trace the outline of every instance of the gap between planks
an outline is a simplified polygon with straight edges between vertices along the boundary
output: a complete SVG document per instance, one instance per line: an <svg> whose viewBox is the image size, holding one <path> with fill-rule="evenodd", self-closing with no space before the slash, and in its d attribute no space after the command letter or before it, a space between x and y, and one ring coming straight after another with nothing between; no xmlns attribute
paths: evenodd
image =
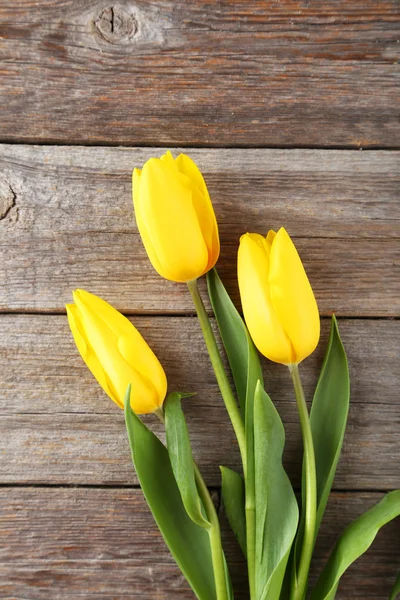
<svg viewBox="0 0 400 600"><path fill-rule="evenodd" d="M372 151L381 152L389 152L400 151L400 145L388 146L375 145L373 144L363 146L352 144L333 145L301 144L259 144L256 146L252 146L244 144L202 144L180 143L179 147L187 149L198 150L227 150L231 149L246 150L305 150L328 151L343 151L366 152ZM127 142L118 143L111 140L88 142L80 140L73 141L52 139L44 140L37 138L33 138L28 141L20 140L5 137L0 137L0 144L6 144L12 146L44 146L84 148L109 148L140 149L163 148L167 149L177 147L172 143L161 142L147 143L139 143L135 144Z"/></svg>
<svg viewBox="0 0 400 600"><path fill-rule="evenodd" d="M124 310L118 309L121 314L128 317L156 317L181 318L198 318L195 312L184 311L178 312L156 311L136 311ZM25 310L21 309L9 310L11 309L0 309L0 318L3 316L16 316L20 315L29 316L29 315L36 316L66 316L66 311L61 309L59 310L51 310L47 311L42 309L37 310L30 308ZM400 316L381 315L383 316L369 315L364 316L362 315L339 315L335 312L331 312L338 318L354 321L395 321L400 320ZM331 319L331 315L322 314L320 317L321 321L326 321ZM214 317L213 311L208 311L209 316ZM240 316L243 318L243 313L239 311Z"/></svg>
<svg viewBox="0 0 400 600"><path fill-rule="evenodd" d="M39 484L19 483L0 483L0 489L60 489L90 489L122 491L127 490L141 490L140 484L92 484L81 484L67 483L59 484L43 483ZM377 494L381 495L393 491L393 487L388 487L388 489L377 489L373 487L369 488L339 488L331 487L331 494ZM207 485L208 490L212 493L221 495L222 485L213 485ZM301 488L295 485L293 487L296 494L301 492Z"/></svg>

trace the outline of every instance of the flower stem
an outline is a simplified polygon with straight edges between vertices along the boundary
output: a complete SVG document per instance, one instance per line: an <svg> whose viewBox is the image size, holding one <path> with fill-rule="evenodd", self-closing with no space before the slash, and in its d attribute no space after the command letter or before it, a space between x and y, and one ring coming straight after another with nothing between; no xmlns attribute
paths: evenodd
<svg viewBox="0 0 400 600"><path fill-rule="evenodd" d="M305 500L302 510L303 512L302 519L304 523L304 533L297 575L292 581L291 600L304 600L307 588L308 577L311 559L314 546L316 526L317 498L317 490L315 458L313 440L308 411L300 376L299 370L297 364L290 364L289 368L294 387L299 415L304 449L305 495ZM296 563L293 568L296 569Z"/></svg>
<svg viewBox="0 0 400 600"><path fill-rule="evenodd" d="M213 502L208 489L197 465L193 459L193 465L196 484L207 518L210 523L210 526L207 530L210 539L211 555L213 565L214 579L215 583L217 600L229 600L229 595L227 587L227 579L225 569L225 562L222 545L220 528L218 516ZM154 412L161 422L165 425L165 418L162 408L158 408Z"/></svg>
<svg viewBox="0 0 400 600"><path fill-rule="evenodd" d="M216 510L208 489L198 468L194 461L194 470L196 483L198 490L201 499L208 519L211 525L208 531L210 540L211 551L216 589L217 600L229 600L229 594L227 588L227 579L225 571L225 561L222 547L219 521Z"/></svg>
<svg viewBox="0 0 400 600"><path fill-rule="evenodd" d="M255 502L253 494L248 493L246 487L246 502L245 506L246 526L246 544L247 552L248 574L250 594L250 600L256 600L256 588L255 584L256 564L255 541L256 521Z"/></svg>
<svg viewBox="0 0 400 600"><path fill-rule="evenodd" d="M209 355L221 393L237 439L242 460L244 473L246 474L246 453L245 432L244 425L237 402L234 396L221 359L214 333L211 327L211 323L198 289L197 280L187 282L197 313Z"/></svg>

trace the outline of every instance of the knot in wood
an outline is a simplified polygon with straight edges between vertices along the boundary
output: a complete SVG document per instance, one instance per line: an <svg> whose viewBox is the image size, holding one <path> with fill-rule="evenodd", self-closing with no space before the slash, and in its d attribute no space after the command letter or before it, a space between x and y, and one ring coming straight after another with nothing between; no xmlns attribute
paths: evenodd
<svg viewBox="0 0 400 600"><path fill-rule="evenodd" d="M124 44L129 43L136 33L138 28L136 20L133 15L120 5L104 8L94 23L97 33L106 41L111 44Z"/></svg>

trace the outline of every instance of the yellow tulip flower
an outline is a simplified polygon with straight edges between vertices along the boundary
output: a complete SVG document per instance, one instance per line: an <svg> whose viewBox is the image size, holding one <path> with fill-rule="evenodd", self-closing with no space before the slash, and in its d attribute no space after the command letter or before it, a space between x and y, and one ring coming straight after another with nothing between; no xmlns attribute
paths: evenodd
<svg viewBox="0 0 400 600"><path fill-rule="evenodd" d="M160 158L151 158L145 164L142 170L134 169L132 179L133 201L137 225L147 253L154 268L164 278L179 282L186 282L196 279L211 269L218 259L220 248L217 222L207 188L201 173L195 163L187 156L182 154L175 158L168 152Z"/></svg>
<svg viewBox="0 0 400 600"><path fill-rule="evenodd" d="M312 289L297 251L290 237L283 227L276 233L270 230L266 238L258 234L247 233L241 237L238 255L238 281L245 320L251 336L259 351L270 360L287 365L299 363L313 352L318 343L320 334L320 322L318 308Z"/></svg>
<svg viewBox="0 0 400 600"><path fill-rule="evenodd" d="M83 290L76 290L73 294L74 304L66 305L69 324L77 347L86 364L103 389L118 406L124 408L124 399L128 384L131 383L131 406L135 413L140 414L152 413L163 405L167 389L167 380L163 369L157 358L141 335L128 319L102 299Z"/></svg>

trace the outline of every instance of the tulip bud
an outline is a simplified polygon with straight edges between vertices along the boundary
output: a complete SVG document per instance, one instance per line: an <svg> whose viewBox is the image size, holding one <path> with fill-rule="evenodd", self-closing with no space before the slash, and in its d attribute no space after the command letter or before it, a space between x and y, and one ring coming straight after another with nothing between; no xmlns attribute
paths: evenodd
<svg viewBox="0 0 400 600"><path fill-rule="evenodd" d="M152 413L162 406L166 394L167 384L165 373L157 358L141 335L127 318L102 299L83 290L78 290L73 293L74 304L66 305L69 324L77 347L86 364L103 389L115 403L124 409L124 399L128 384L131 383L131 406L135 413L140 414Z"/></svg>
<svg viewBox="0 0 400 600"><path fill-rule="evenodd" d="M211 269L217 261L220 249L217 222L205 182L196 164L187 156L182 154L175 160L171 153L167 152L160 158L151 158L145 164L142 170L134 169L132 183L134 210L138 228L147 253L154 268L164 278L179 282L186 282L196 279Z"/></svg>
<svg viewBox="0 0 400 600"><path fill-rule="evenodd" d="M285 228L281 228L277 233L270 230L266 238L258 234L247 233L241 237L238 255L238 278L241 300L246 323L253 341L261 353L272 361L288 365L300 362L313 352L319 341L320 329L320 322L317 304L312 289L297 251Z"/></svg>

